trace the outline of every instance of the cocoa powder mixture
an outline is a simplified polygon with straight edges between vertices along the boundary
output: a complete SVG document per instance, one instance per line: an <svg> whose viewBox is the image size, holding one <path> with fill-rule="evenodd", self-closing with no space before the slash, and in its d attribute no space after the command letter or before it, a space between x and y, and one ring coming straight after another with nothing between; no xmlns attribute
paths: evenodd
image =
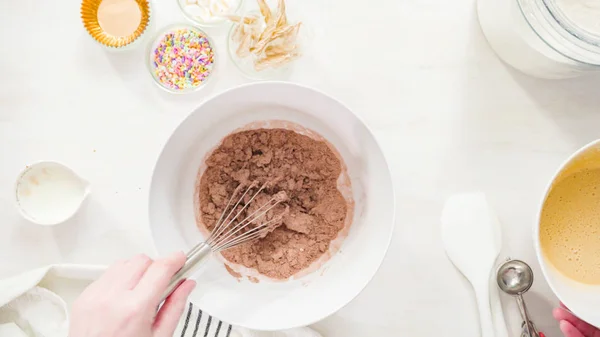
<svg viewBox="0 0 600 337"><path fill-rule="evenodd" d="M337 188L337 180L340 175L342 167L339 160L325 142L318 141L295 132L283 129L258 129L230 134L206 160L207 167L200 179L199 191L201 224L212 230L235 189L241 184L243 188L251 182L258 181L260 185L267 183L264 189L250 204L242 217L250 213L278 193L287 195L286 200L268 212L261 221L273 221L272 231L262 238L222 252L226 260L257 270L261 274L277 279L285 279L306 268L328 250L330 243L344 227L348 204ZM244 198L243 205L250 198Z"/></svg>

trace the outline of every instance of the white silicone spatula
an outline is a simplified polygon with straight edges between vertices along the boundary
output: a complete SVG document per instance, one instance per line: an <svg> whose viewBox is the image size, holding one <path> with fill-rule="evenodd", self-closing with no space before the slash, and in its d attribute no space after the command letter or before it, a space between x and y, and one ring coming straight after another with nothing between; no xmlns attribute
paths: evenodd
<svg viewBox="0 0 600 337"><path fill-rule="evenodd" d="M442 239L447 255L453 263L472 284L476 296L480 317L481 337L504 337L508 336L500 302L497 287L492 286L492 274L495 270L496 261L501 249L501 238L500 225L495 215L489 206L483 193L467 193L454 195L447 200L442 213Z"/></svg>

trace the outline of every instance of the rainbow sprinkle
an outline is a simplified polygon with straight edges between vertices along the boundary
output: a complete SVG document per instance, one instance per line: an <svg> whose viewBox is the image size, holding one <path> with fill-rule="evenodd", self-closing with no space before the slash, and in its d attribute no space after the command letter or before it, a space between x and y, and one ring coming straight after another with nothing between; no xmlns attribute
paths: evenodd
<svg viewBox="0 0 600 337"><path fill-rule="evenodd" d="M165 87L177 91L196 88L202 85L207 79L213 70L214 64L214 51L206 35L200 31L190 28L177 28L177 29L166 33L158 42L151 55L151 61L153 65L153 73L157 80Z"/></svg>

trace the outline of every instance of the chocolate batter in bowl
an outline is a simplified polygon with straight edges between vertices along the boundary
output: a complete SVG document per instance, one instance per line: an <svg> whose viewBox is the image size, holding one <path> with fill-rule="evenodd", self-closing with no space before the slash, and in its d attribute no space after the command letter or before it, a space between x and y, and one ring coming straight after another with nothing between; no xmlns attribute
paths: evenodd
<svg viewBox="0 0 600 337"><path fill-rule="evenodd" d="M245 201L238 207L240 214L239 219L246 219L277 193L284 192L288 199L254 222L270 222L274 229L263 238L222 252L222 256L228 261L228 268L235 278L245 274L255 283L261 275L282 281L302 271L314 271L340 247L329 245L334 240L340 241L346 236L352 221L354 206L350 182L345 164L336 149L322 137L311 131L289 122L271 121L271 127L280 124L280 128L254 128L259 123L253 123L244 130L234 132L221 141L218 147L212 151L201 167L196 183L195 202L196 220L200 230L207 236L221 217L230 198L239 185L246 186L255 180L266 187L244 209Z"/></svg>
<svg viewBox="0 0 600 337"><path fill-rule="evenodd" d="M263 247L254 243L238 252L232 251L214 255L193 275L199 284L189 299L205 311L229 323L257 330L279 330L312 324L334 313L358 295L374 275L383 259L390 241L394 223L394 196L390 172L384 157L373 135L353 113L337 101L317 91L289 83L261 82L229 90L205 102L180 124L166 144L155 167L150 190L149 219L152 235L158 254L167 254L175 250L188 250L206 237L206 230L219 208L219 197L227 195L240 181L254 179L272 182L266 194L284 191L290 195L284 206L284 218ZM233 139L231 145L226 138L245 135L249 140Z"/></svg>

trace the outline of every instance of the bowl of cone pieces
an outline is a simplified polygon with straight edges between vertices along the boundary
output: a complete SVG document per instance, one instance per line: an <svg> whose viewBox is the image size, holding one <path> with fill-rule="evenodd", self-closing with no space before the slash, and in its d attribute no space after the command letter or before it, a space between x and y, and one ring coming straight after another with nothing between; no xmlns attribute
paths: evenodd
<svg viewBox="0 0 600 337"><path fill-rule="evenodd" d="M285 0L278 0L277 6L272 8L268 6L265 0L257 0L260 11L250 11L240 15L227 15L226 18L233 23L227 39L228 45L228 53L232 61L244 75L252 79L276 79L285 77L297 59L301 57L303 48L306 46L307 38L301 22L289 19L286 14Z"/></svg>

